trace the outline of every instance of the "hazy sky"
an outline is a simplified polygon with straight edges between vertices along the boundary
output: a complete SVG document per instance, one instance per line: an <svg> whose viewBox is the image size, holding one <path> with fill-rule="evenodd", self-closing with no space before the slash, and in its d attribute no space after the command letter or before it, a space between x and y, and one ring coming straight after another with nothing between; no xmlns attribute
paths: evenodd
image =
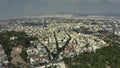
<svg viewBox="0 0 120 68"><path fill-rule="evenodd" d="M47 14L62 13L60 12L76 13L84 14L93 13L120 13L119 10L120 12L120 0L0 0L0 17L5 17L20 16L31 16L36 15Z"/></svg>

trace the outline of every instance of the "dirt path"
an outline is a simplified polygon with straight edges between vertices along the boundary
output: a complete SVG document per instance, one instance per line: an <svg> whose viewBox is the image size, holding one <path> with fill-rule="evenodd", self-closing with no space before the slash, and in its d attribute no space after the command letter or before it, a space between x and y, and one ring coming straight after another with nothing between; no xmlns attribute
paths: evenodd
<svg viewBox="0 0 120 68"><path fill-rule="evenodd" d="M11 53L11 58L12 56L11 64L12 62L15 66L19 66L21 68L27 68L26 62L19 56L19 52L17 52L16 47L14 47Z"/></svg>

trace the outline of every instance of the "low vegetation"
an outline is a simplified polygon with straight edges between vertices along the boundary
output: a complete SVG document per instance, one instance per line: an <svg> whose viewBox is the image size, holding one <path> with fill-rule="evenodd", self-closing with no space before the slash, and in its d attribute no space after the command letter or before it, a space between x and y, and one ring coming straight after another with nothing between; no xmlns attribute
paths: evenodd
<svg viewBox="0 0 120 68"><path fill-rule="evenodd" d="M112 40L107 40L108 43L108 41L111 42L110 46L106 47L96 50L95 54L94 52L89 53L85 52L87 53L83 53L78 56L74 57L76 59L66 58L63 59L65 63L68 67L69 68L119 68L120 66L120 44L116 42L115 41L115 40L110 41Z"/></svg>
<svg viewBox="0 0 120 68"><path fill-rule="evenodd" d="M0 44L2 44L6 54L7 54L9 61L13 58L10 57L11 52L13 47L20 45L23 45L24 48L29 47L31 46L30 41L32 41L36 39L38 39L33 37L28 36L25 32L21 32L11 31L6 31L1 33L0 34ZM18 37L14 40L10 40L11 37ZM25 52L21 53L21 55L25 54L23 53ZM24 56L23 55L23 57L24 57Z"/></svg>

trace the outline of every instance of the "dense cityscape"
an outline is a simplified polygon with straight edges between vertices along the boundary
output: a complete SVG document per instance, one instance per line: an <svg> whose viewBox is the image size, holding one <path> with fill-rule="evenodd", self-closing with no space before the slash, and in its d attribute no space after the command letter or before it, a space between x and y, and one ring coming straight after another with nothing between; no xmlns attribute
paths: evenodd
<svg viewBox="0 0 120 68"><path fill-rule="evenodd" d="M110 16L101 16L93 15L83 16L71 14L54 14L56 15L51 15L31 16L19 18L0 20L0 68L119 68L120 66L120 17Z"/></svg>

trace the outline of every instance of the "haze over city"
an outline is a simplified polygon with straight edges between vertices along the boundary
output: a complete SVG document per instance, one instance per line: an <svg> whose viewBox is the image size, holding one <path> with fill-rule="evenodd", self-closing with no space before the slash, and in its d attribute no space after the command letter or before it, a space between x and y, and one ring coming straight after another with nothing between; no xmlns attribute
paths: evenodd
<svg viewBox="0 0 120 68"><path fill-rule="evenodd" d="M0 0L0 18L12 17L16 16L14 17L29 16L35 16L47 14L51 14L64 13L70 13L85 14L93 14L108 13L119 14L120 8L119 9L120 0Z"/></svg>

